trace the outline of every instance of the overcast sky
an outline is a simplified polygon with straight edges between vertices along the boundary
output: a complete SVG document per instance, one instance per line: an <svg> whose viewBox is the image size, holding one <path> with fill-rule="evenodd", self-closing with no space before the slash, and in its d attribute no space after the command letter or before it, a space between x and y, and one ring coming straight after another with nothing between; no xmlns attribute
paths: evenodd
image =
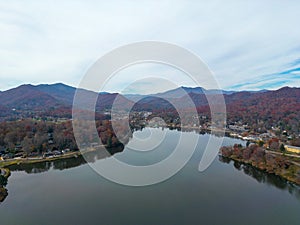
<svg viewBox="0 0 300 225"><path fill-rule="evenodd" d="M274 89L284 86L300 86L300 36L299 21L300 1L185 1L93 1L81 0L59 1L46 0L40 1L10 1L0 0L0 90L4 90L26 83L36 84L61 82L74 86L78 84L90 66L101 56L119 46L134 42L146 40L155 40L173 43L183 47L195 53L203 59L213 72L221 88L229 90L243 90ZM159 74L168 80L176 76L176 83L188 86L194 86L183 74L171 68L154 66L135 66L126 72L120 72L118 79L108 86L107 91L117 91L129 85L140 74L147 77ZM156 82L154 86L151 80L145 80L129 90L133 93L145 93L161 91L168 88L164 82Z"/></svg>

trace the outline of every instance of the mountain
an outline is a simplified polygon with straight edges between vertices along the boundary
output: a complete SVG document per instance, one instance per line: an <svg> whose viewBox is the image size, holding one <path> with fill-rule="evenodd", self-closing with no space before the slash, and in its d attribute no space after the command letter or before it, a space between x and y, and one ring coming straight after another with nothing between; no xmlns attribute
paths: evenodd
<svg viewBox="0 0 300 225"><path fill-rule="evenodd" d="M221 94L228 95L233 93L237 93L234 91L229 91L214 89L207 90L201 87L185 87L183 86L178 88L170 90L169 90L165 92L154 94L147 95L133 94L129 94L123 95L127 98L133 101L137 101L143 98L150 97L154 97L166 99L173 98L182 98L184 95L189 94L203 94L210 95Z"/></svg>
<svg viewBox="0 0 300 225"><path fill-rule="evenodd" d="M37 85L36 88L38 90L49 95L62 102L66 104L70 104L70 106L73 102L73 98L76 90L76 88L60 83L56 83L58 84L51 84L53 85L45 84Z"/></svg>
<svg viewBox="0 0 300 225"><path fill-rule="evenodd" d="M166 110L174 109L174 108L171 103L167 100L159 97L150 96L146 96L140 100L134 105L133 110L138 111L149 111Z"/></svg>
<svg viewBox="0 0 300 225"><path fill-rule="evenodd" d="M0 105L7 107L15 108L17 109L21 109L33 107L45 107L46 104L48 107L52 107L59 104L59 103L55 98L48 94L38 90L32 85L22 85L20 86L1 93L0 98Z"/></svg>
<svg viewBox="0 0 300 225"><path fill-rule="evenodd" d="M114 105L114 108L117 109L130 109L134 104L135 103L131 101L126 98L122 95L117 93L100 93L97 100L96 110L98 111L102 111L109 110L113 107L111 106Z"/></svg>
<svg viewBox="0 0 300 225"><path fill-rule="evenodd" d="M76 88L63 84L59 83L49 85L45 84L34 86L35 85L26 84L0 93L0 119L5 120L5 119L29 117L37 115L38 116L71 117L71 113L74 95L76 90ZM103 92L99 94L86 90L82 90L84 93L93 94L98 98L96 108L98 111L109 110L117 97L116 107L125 106L130 106L134 103L124 97L116 93L112 94Z"/></svg>
<svg viewBox="0 0 300 225"><path fill-rule="evenodd" d="M186 93L183 94L180 88L161 93L150 95L123 95L116 93L97 93L86 90L80 90L86 93L98 96L96 108L97 112L104 112L111 109L112 105L118 109L131 109L139 111L143 110L150 111L164 111L169 110L174 111L174 107L170 102L171 99L178 107L188 109L192 106L188 104L190 98L199 110L208 109L208 103L205 93L213 96L223 93L228 113L233 116L235 121L239 118L244 118L246 114L250 118L251 114L258 113L265 119L270 117L277 118L276 112L280 117L285 117L300 110L300 88L296 88L284 87L278 90L272 91L265 90L253 92L245 91L235 92L215 90L206 90L200 87L196 88L181 87ZM6 91L0 92L0 120L15 119L26 117L40 116L66 117L71 118L73 99L76 88L61 83L48 85L46 84L34 86L29 84L20 86Z"/></svg>
<svg viewBox="0 0 300 225"><path fill-rule="evenodd" d="M150 97L148 95L134 94L126 94L123 96L130 100L136 102L146 97Z"/></svg>
<svg viewBox="0 0 300 225"><path fill-rule="evenodd" d="M266 119L270 117L277 118L280 114L282 118L291 113L296 113L300 107L300 88L295 88L285 87L278 90L272 91L262 91L252 92L246 91L236 92L229 94L225 94L224 97L228 113L235 117L234 122L239 120L236 118L253 117L254 119L254 115L264 115L260 118ZM139 101L134 108L137 110L174 110L174 107L168 101L172 100L175 104L181 108L185 108L186 109L191 108L190 99L200 111L205 109L206 113L209 108L206 96L200 91L197 93L191 91L189 94L176 98L163 98L151 96L147 96ZM215 95L213 95L211 91L212 98ZM274 115L278 112L278 116ZM174 96L173 94L168 96Z"/></svg>
<svg viewBox="0 0 300 225"><path fill-rule="evenodd" d="M204 94L209 95L222 94L226 95L231 94L236 92L232 91L228 91L213 89L208 90L203 88L204 87L193 87L195 88L189 87L185 87L184 86L171 90L165 92L152 95L152 96L164 98L180 98L187 94Z"/></svg>
<svg viewBox="0 0 300 225"><path fill-rule="evenodd" d="M192 87L181 87L161 93L151 95L155 97L166 98L179 98L183 97L186 94L194 93L199 94L203 94L205 90L204 88L200 87L190 88Z"/></svg>
<svg viewBox="0 0 300 225"><path fill-rule="evenodd" d="M300 88L283 87L277 90L271 91L255 91L257 92L243 91L234 93L228 96L224 96L225 99L227 104L231 103L242 102L246 105L253 103L252 104L264 101L278 99L282 99L286 98L287 101L292 99L296 102L300 102Z"/></svg>
<svg viewBox="0 0 300 225"><path fill-rule="evenodd" d="M285 87L278 90L273 91L252 93L248 92L243 92L230 95L225 97L227 112L227 124L233 123L237 121L245 121L249 124L256 127L258 130L266 132L266 129L270 129L273 127L280 127L299 134L300 132L300 128L299 124L300 118L300 88L295 88Z"/></svg>

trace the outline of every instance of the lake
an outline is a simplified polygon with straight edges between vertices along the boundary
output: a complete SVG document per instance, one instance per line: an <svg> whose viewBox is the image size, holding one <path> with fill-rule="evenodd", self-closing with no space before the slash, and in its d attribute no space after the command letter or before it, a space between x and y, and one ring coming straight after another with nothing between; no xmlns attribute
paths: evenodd
<svg viewBox="0 0 300 225"><path fill-rule="evenodd" d="M98 175L82 158L63 160L52 163L42 163L11 168L12 172L7 184L8 196L0 205L0 224L7 225L13 224L20 225L70 224L83 225L92 224L119 225L148 224L162 225L191 224L244 224L254 224L291 225L300 223L300 192L299 187L291 184L276 176L267 174L252 167L243 165L217 157L209 168L203 172L198 172L198 167L209 136L208 134L201 135L194 132L183 132L158 128L148 128L136 132L123 151L114 155L117 159L136 165L149 165L157 162L165 158L171 153L181 134L191 139L199 137L199 141L194 154L185 167L174 176L167 180L158 184L142 187L132 187L116 184ZM133 151L134 146L139 145L139 138L148 138L148 143L155 143L157 138L164 136L164 140L152 151L143 152ZM238 143L245 145L244 141L225 137L222 145L231 145ZM98 158L93 164L99 164L104 160L111 160ZM153 141L149 136L152 131ZM187 144L186 148L194 147ZM216 140L220 137L212 136Z"/></svg>

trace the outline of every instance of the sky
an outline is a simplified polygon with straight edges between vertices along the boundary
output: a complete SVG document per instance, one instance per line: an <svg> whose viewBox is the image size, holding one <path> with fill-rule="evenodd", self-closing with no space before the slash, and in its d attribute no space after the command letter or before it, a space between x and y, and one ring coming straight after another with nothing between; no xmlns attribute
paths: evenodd
<svg viewBox="0 0 300 225"><path fill-rule="evenodd" d="M300 38L299 19L300 1L198 1L194 0L170 1L94 1L90 0L32 1L14 0L10 1L0 0L0 90L5 90L26 83L37 84L62 82L76 87L90 67L103 55L120 46L135 42L149 40L162 41L175 44L191 51L200 57L207 65L215 76L220 88L228 90L244 90L277 89L284 86L300 87ZM193 82L189 80L185 74L171 67L158 65L136 65L118 73L105 90L110 92L143 93L160 92L171 88L166 82L154 81L146 78L159 76L164 79L182 86L195 86ZM144 79L133 85L131 84L138 79Z"/></svg>

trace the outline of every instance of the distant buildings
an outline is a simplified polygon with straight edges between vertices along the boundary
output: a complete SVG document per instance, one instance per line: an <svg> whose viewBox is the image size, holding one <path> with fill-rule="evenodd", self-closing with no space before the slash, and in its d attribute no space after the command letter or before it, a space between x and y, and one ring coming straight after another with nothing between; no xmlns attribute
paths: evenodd
<svg viewBox="0 0 300 225"><path fill-rule="evenodd" d="M233 131L240 132L245 132L249 131L249 130L248 126L244 125L241 126L237 125L229 125L228 128Z"/></svg>

